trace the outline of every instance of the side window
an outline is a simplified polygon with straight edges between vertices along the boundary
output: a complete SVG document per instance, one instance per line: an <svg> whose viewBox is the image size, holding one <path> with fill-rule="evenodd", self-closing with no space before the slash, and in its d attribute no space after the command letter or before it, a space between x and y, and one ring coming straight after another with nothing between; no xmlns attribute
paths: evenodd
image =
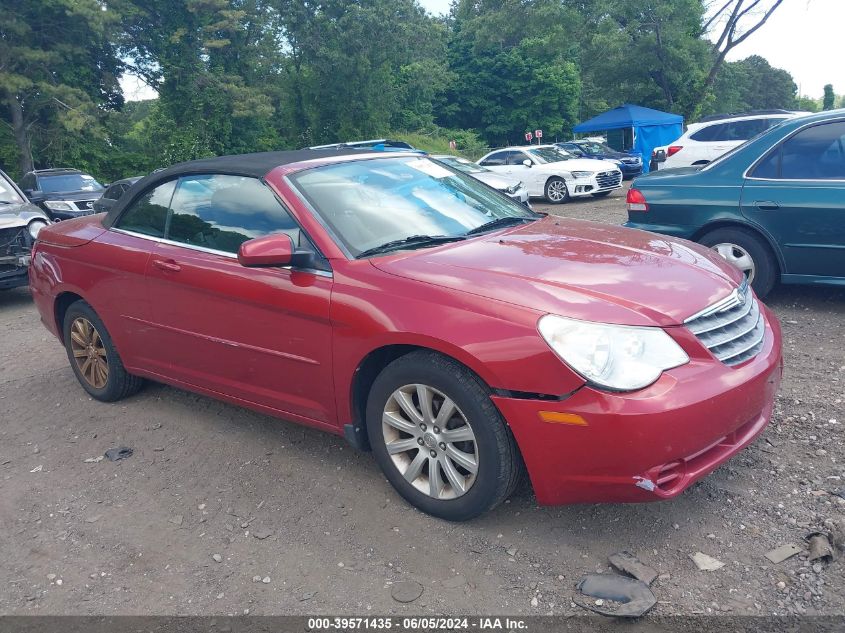
<svg viewBox="0 0 845 633"><path fill-rule="evenodd" d="M507 152L497 152L492 154L485 159L480 163L483 166L502 166L506 164Z"/></svg>
<svg viewBox="0 0 845 633"><path fill-rule="evenodd" d="M810 127L794 135L782 144L781 156L780 177L784 179L800 179L841 180L845 179L845 122L835 122Z"/></svg>
<svg viewBox="0 0 845 633"><path fill-rule="evenodd" d="M301 236L299 227L278 201L270 188L256 178L225 175L199 175L180 178L171 206L171 213L166 234L167 239L186 244L235 254L244 241L270 234L283 232L289 234L296 245L300 245Z"/></svg>
<svg viewBox="0 0 845 633"><path fill-rule="evenodd" d="M690 135L691 140L702 142L708 142L716 140L721 134L726 124L713 124L702 128Z"/></svg>
<svg viewBox="0 0 845 633"><path fill-rule="evenodd" d="M156 237L164 237L168 210L176 185L175 181L169 181L156 187L134 201L131 205L118 219L116 227L122 229Z"/></svg>
<svg viewBox="0 0 845 633"><path fill-rule="evenodd" d="M758 164L750 175L752 178L771 179L776 179L779 177L780 169L781 146L778 146L773 150Z"/></svg>
<svg viewBox="0 0 845 633"><path fill-rule="evenodd" d="M522 165L523 161L527 160L531 160L532 164L537 161L532 160L528 155L523 152L517 151L512 151L508 153L507 162L508 165Z"/></svg>
<svg viewBox="0 0 845 633"><path fill-rule="evenodd" d="M120 185L113 185L108 188L102 195L103 198L115 200L119 199L122 190Z"/></svg>

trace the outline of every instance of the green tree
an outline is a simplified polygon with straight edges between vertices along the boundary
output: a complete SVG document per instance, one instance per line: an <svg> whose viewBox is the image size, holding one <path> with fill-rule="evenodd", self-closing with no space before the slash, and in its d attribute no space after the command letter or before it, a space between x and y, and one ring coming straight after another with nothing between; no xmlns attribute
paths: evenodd
<svg viewBox="0 0 845 633"><path fill-rule="evenodd" d="M626 0L595 0L571 3L578 6L585 20L579 29L581 40L580 64L584 86L582 119L608 108L630 102L692 116L697 109L700 87L706 76L709 59L709 45L700 36L704 14L702 0L652 0L648 2L630 2Z"/></svg>
<svg viewBox="0 0 845 633"><path fill-rule="evenodd" d="M38 154L43 162L50 163L52 157L61 160L67 147L75 147L82 139L89 148L91 138L101 132L99 119L101 112L121 107L123 101L118 82L121 65L115 50L117 15L106 5L96 0L5 0L0 29L0 117L10 131L18 153L18 168L21 173L31 170L35 163L33 156Z"/></svg>
<svg viewBox="0 0 845 633"><path fill-rule="evenodd" d="M453 127L478 129L489 143L502 143L519 141L526 129L542 128L549 139L568 132L577 121L580 82L570 43L566 37L567 26L571 23L571 12L555 0L524 2L518 0L461 0L453 6L453 19L449 50L450 67L457 77L448 94L450 106L441 113L442 122Z"/></svg>
<svg viewBox="0 0 845 633"><path fill-rule="evenodd" d="M382 135L397 127L412 129L432 124L434 117L434 109L451 77L445 62L446 25L425 13L415 0L325 0L305 4L297 0L275 0L274 6L277 12L286 55L282 63L287 99L283 100L291 121L298 129L300 142L306 144Z"/></svg>
<svg viewBox="0 0 845 633"><path fill-rule="evenodd" d="M797 87L789 71L772 67L764 58L755 55L736 62L729 62L724 65L714 86L712 99L703 111L734 112L759 109L791 109L795 107L797 96Z"/></svg>
<svg viewBox="0 0 845 633"><path fill-rule="evenodd" d="M835 100L835 95L834 90L832 84L826 84L824 87L823 105L822 108L824 110L831 110L834 108Z"/></svg>

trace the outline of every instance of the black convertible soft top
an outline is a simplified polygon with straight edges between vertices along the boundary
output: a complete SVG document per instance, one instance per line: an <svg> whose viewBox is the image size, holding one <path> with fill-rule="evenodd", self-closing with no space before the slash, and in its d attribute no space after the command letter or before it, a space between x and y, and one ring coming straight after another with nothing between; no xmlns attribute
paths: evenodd
<svg viewBox="0 0 845 633"><path fill-rule="evenodd" d="M183 175L200 174L221 174L247 176L261 178L278 166L316 159L343 156L358 156L374 153L369 149L365 150L341 147L333 149L280 151L213 157L184 162L156 171L138 181L111 208L102 222L103 226L110 227L125 208L146 191L159 184Z"/></svg>

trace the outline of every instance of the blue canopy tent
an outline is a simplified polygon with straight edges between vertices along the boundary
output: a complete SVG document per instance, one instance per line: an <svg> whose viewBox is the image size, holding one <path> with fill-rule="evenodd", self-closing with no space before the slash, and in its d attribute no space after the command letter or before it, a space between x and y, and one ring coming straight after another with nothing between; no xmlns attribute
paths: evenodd
<svg viewBox="0 0 845 633"><path fill-rule="evenodd" d="M632 151L642 154L644 171L648 171L651 154L654 148L668 144L680 137L683 132L683 117L678 115L631 104L624 104L579 124L574 127L575 133L583 133L616 130L631 129L633 137L633 144Z"/></svg>

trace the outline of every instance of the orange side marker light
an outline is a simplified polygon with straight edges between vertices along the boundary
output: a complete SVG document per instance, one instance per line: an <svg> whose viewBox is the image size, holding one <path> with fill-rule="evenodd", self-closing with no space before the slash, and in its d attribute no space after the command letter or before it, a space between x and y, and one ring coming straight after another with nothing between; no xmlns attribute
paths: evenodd
<svg viewBox="0 0 845 633"><path fill-rule="evenodd" d="M555 424L563 424L579 426L589 426L586 420L578 414L548 411L540 411L539 414L540 419L545 422Z"/></svg>

